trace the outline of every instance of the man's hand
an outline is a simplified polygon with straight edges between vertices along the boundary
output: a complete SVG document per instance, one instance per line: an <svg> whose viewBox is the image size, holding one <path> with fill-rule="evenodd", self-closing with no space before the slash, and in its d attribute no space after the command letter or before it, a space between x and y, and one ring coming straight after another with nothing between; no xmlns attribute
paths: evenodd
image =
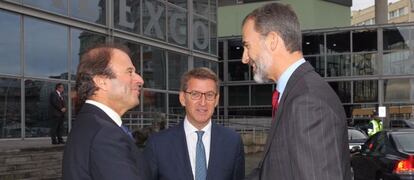
<svg viewBox="0 0 414 180"><path fill-rule="evenodd" d="M66 112L67 109L66 108L62 108L61 111L62 112Z"/></svg>

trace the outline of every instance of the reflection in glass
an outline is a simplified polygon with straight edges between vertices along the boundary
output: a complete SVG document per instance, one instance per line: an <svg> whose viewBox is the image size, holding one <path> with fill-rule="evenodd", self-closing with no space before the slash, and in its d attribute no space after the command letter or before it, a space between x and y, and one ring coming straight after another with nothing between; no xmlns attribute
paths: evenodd
<svg viewBox="0 0 414 180"><path fill-rule="evenodd" d="M3 11L0 11L0 42L1 40L0 47L0 73L13 74L20 74L21 71L20 64L20 17L17 15Z"/></svg>
<svg viewBox="0 0 414 180"><path fill-rule="evenodd" d="M414 79L391 79L387 80L384 80L384 92L385 92L384 96L385 102L414 102Z"/></svg>
<svg viewBox="0 0 414 180"><path fill-rule="evenodd" d="M210 20L217 22L217 1L215 0L210 0Z"/></svg>
<svg viewBox="0 0 414 180"><path fill-rule="evenodd" d="M25 113L26 137L45 137L49 136L49 130L51 117L49 113L49 99L50 93L54 91L55 83L39 81L31 80L25 80L25 102L26 100L25 109ZM66 103L67 108L67 85L65 85L65 91L63 97ZM67 135L67 122L65 119L64 127L64 131L63 135Z"/></svg>
<svg viewBox="0 0 414 180"><path fill-rule="evenodd" d="M327 56L327 75L328 77L345 76L350 76L351 74L351 60L350 55L330 55L332 56Z"/></svg>
<svg viewBox="0 0 414 180"><path fill-rule="evenodd" d="M218 47L218 60L220 61L224 59L223 54L223 41L219 41L218 44L219 44Z"/></svg>
<svg viewBox="0 0 414 180"><path fill-rule="evenodd" d="M342 103L350 103L351 101L351 82L347 81L341 81L337 82L329 82L329 84L336 93L340 99Z"/></svg>
<svg viewBox="0 0 414 180"><path fill-rule="evenodd" d="M193 0L193 7L196 14L201 15L207 18L209 18L208 12L209 14L209 8L208 3L209 3L208 1L210 0Z"/></svg>
<svg viewBox="0 0 414 180"><path fill-rule="evenodd" d="M204 19L197 16L194 16L193 26L194 44L194 49L205 52L209 52L209 30L208 21Z"/></svg>
<svg viewBox="0 0 414 180"><path fill-rule="evenodd" d="M211 48L210 53L214 55L218 54L217 53L217 25L214 23L210 23L210 42Z"/></svg>
<svg viewBox="0 0 414 180"><path fill-rule="evenodd" d="M318 54L322 54L324 50L324 36L321 34L304 34L303 37L302 45L303 49L303 54L305 55Z"/></svg>
<svg viewBox="0 0 414 180"><path fill-rule="evenodd" d="M149 90L145 90L143 91L144 99L143 103L144 111L145 112L155 112L164 113L166 112L166 108L165 95L164 93L148 91Z"/></svg>
<svg viewBox="0 0 414 180"><path fill-rule="evenodd" d="M165 40L165 36L166 28L165 24L166 18L165 5L162 3L158 1L149 0L145 0L144 2L143 9L143 15L142 20L143 18L143 33L148 36L156 39Z"/></svg>
<svg viewBox="0 0 414 180"><path fill-rule="evenodd" d="M223 75L224 73L224 67L223 66L224 62L221 61L217 63L219 63L219 73L220 71L219 76L220 81L223 81L224 79Z"/></svg>
<svg viewBox="0 0 414 180"><path fill-rule="evenodd" d="M68 79L68 42L68 29L67 27L31 18L25 18L24 25L25 29L24 34L25 39L24 44L25 70L25 74L29 76L44 77L60 79Z"/></svg>
<svg viewBox="0 0 414 180"><path fill-rule="evenodd" d="M367 54L356 54L354 55L353 64L353 75L373 75L379 73L377 72L376 59L376 54L374 53L369 53Z"/></svg>
<svg viewBox="0 0 414 180"><path fill-rule="evenodd" d="M414 106L414 104L406 103L393 103L391 104L387 104L386 107L388 111L387 112L387 117L389 117L391 121L393 120L410 119L414 116L412 109ZM395 123L401 122L399 121L394 121L393 125ZM406 125L405 122L404 125Z"/></svg>
<svg viewBox="0 0 414 180"><path fill-rule="evenodd" d="M71 10L70 15L74 17L82 19L87 21L96 23L101 24L105 24L106 20L105 18L106 16L106 6L105 0L70 0L71 4Z"/></svg>
<svg viewBox="0 0 414 180"><path fill-rule="evenodd" d="M187 8L187 0L169 0L167 1L178 6L182 7L183 8Z"/></svg>
<svg viewBox="0 0 414 180"><path fill-rule="evenodd" d="M366 30L362 31L355 31L352 33L353 45L353 52L372 51L376 51L377 49L377 31L375 30Z"/></svg>
<svg viewBox="0 0 414 180"><path fill-rule="evenodd" d="M242 41L239 39L236 40L232 39L233 40L228 40L228 58L229 60L234 59L241 59L243 54L243 48Z"/></svg>
<svg viewBox="0 0 414 180"><path fill-rule="evenodd" d="M166 66L165 61L166 63L165 51L161 49L153 47L145 46L144 45L143 52L143 72L142 72L144 80L144 87L148 88L165 89L166 87L166 80L165 82L166 76Z"/></svg>
<svg viewBox="0 0 414 180"><path fill-rule="evenodd" d="M269 119L268 123L269 122L270 124L270 120L272 109L271 107L261 107L257 108L251 107L239 107L235 108L228 108L228 114L232 117L244 118L247 117L256 117L254 118L261 117L268 117Z"/></svg>
<svg viewBox="0 0 414 180"><path fill-rule="evenodd" d="M218 66L217 62L197 57L194 57L194 68L199 67L205 67L209 68L214 72L217 74L218 74Z"/></svg>
<svg viewBox="0 0 414 180"><path fill-rule="evenodd" d="M354 81L354 88L353 95L354 103L376 102L378 102L378 81L376 80L364 80L362 81Z"/></svg>
<svg viewBox="0 0 414 180"><path fill-rule="evenodd" d="M314 68L317 73L322 77L324 77L325 72L323 71L325 70L324 61L323 57L317 56L313 57L305 57L305 58Z"/></svg>
<svg viewBox="0 0 414 180"><path fill-rule="evenodd" d="M249 86L229 86L229 93L230 91L229 95L228 100L229 98L229 105L232 106L245 106L249 105L249 97L248 99L249 91Z"/></svg>
<svg viewBox="0 0 414 180"><path fill-rule="evenodd" d="M243 65L241 61L237 61L233 62L228 62L228 75L229 81L236 81L249 80L248 72L249 66L248 66L244 64Z"/></svg>
<svg viewBox="0 0 414 180"><path fill-rule="evenodd" d="M104 35L96 34L91 32L85 31L78 29L71 28L71 59L72 57L70 73L71 73L71 80L76 80L77 66L78 66L81 54L89 47L90 47L96 44L103 43L105 42L105 37Z"/></svg>
<svg viewBox="0 0 414 180"><path fill-rule="evenodd" d="M169 81L169 89L172 90L179 90L180 88L180 80L182 75L186 72L187 72L188 66L188 57L185 55L180 54L171 52L168 52L168 67L169 71L168 75Z"/></svg>
<svg viewBox="0 0 414 180"><path fill-rule="evenodd" d="M341 32L343 33L339 33L326 35L326 39L327 45L326 44L327 52L328 53L333 53L350 52L350 32Z"/></svg>
<svg viewBox="0 0 414 180"><path fill-rule="evenodd" d="M266 85L255 85L251 87L252 89L251 91L252 105L271 105L272 89L272 84L268 84Z"/></svg>
<svg viewBox="0 0 414 180"><path fill-rule="evenodd" d="M0 78L0 138L14 138L21 137L21 93L21 89L20 80L4 78Z"/></svg>
<svg viewBox="0 0 414 180"><path fill-rule="evenodd" d="M411 26L407 28L403 27L404 28L388 28L384 29L383 34L383 46L384 50L393 50L412 49L413 47L413 42L414 32Z"/></svg>
<svg viewBox="0 0 414 180"><path fill-rule="evenodd" d="M67 15L67 6L68 8L67 0L23 0L23 4L29 5L42 9L60 14Z"/></svg>
<svg viewBox="0 0 414 180"><path fill-rule="evenodd" d="M187 45L187 18L186 11L171 6L167 6L168 12L168 42L182 46L186 47Z"/></svg>
<svg viewBox="0 0 414 180"><path fill-rule="evenodd" d="M181 105L180 101L179 100L179 95L177 94L168 94L169 98L169 114L179 115L181 116L185 116L185 110Z"/></svg>
<svg viewBox="0 0 414 180"><path fill-rule="evenodd" d="M384 75L399 75L414 74L414 55L412 51L399 51L395 52L392 52L384 53L383 60L383 71Z"/></svg>
<svg viewBox="0 0 414 180"><path fill-rule="evenodd" d="M140 17L141 5L139 0L114 0L114 24L115 28L138 34L140 34Z"/></svg>

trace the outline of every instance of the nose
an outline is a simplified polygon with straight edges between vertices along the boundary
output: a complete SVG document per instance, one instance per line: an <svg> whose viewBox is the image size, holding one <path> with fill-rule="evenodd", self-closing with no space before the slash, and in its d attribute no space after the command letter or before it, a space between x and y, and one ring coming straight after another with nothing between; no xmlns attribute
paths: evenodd
<svg viewBox="0 0 414 180"><path fill-rule="evenodd" d="M246 48L244 48L242 58L242 63L244 64L248 64L249 63L249 59L248 54Z"/></svg>
<svg viewBox="0 0 414 180"><path fill-rule="evenodd" d="M144 83L144 80L143 79L139 74L135 73L135 79L134 77L135 81L139 84L138 85L142 87Z"/></svg>
<svg viewBox="0 0 414 180"><path fill-rule="evenodd" d="M200 101L201 105L205 105L206 103L206 94L202 94Z"/></svg>

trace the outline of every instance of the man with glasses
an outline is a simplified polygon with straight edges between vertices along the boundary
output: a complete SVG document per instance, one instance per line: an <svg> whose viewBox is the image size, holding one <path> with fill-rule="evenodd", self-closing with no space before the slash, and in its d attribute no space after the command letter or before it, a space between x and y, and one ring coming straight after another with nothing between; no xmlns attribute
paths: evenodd
<svg viewBox="0 0 414 180"><path fill-rule="evenodd" d="M219 88L217 74L206 68L196 68L184 74L181 80L181 85L179 97L181 105L185 107L186 113L185 119L176 126L160 132L150 137L148 141L144 152L150 166L152 179L157 180L174 180L178 179L183 180L240 180L244 178L244 146L239 134L232 130L212 122L211 118L219 101Z"/></svg>

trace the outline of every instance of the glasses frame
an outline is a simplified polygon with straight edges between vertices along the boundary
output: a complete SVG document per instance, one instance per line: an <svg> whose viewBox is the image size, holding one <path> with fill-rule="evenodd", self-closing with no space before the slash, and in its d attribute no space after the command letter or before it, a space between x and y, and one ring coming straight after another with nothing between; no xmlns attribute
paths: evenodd
<svg viewBox="0 0 414 180"><path fill-rule="evenodd" d="M204 96L207 101L214 101L216 99L217 95L217 93L212 91L204 92L205 93L197 91L192 90L194 91L183 91L184 93L189 94L192 100L199 100ZM209 93L213 93L215 95L213 96L208 96ZM210 97L212 98L209 98Z"/></svg>

